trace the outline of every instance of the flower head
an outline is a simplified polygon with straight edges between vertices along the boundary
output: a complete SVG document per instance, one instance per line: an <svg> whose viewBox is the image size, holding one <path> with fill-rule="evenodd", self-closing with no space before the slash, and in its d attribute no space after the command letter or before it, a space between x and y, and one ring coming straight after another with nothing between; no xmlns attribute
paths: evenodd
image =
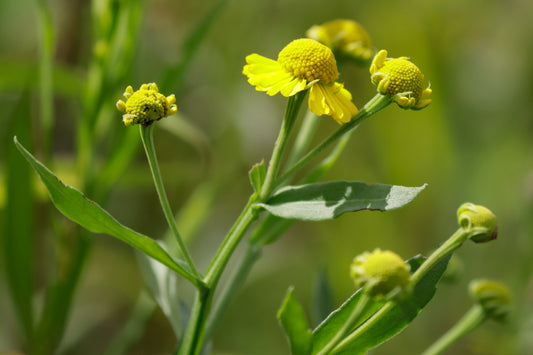
<svg viewBox="0 0 533 355"><path fill-rule="evenodd" d="M318 115L325 115L332 116L339 124L348 123L357 112L357 107L351 102L352 96L349 91L345 89L343 85L335 81L339 76L335 58L332 51L327 47L312 39L297 39L288 44L279 54L277 61L255 54L247 55L246 60L247 64L243 67L243 72L248 78L248 82L259 91L266 91L269 96L279 93L286 97L292 96L309 88L310 89L308 102L310 110Z"/></svg>
<svg viewBox="0 0 533 355"><path fill-rule="evenodd" d="M460 206L457 212L459 225L463 228L472 231L471 240L477 243L490 241L497 238L498 231L496 218L492 211L485 207L480 205L476 205L472 203L465 203Z"/></svg>
<svg viewBox="0 0 533 355"><path fill-rule="evenodd" d="M374 58L370 67L371 79L374 84L377 85L378 92L392 98L401 107L407 109L421 109L427 106L432 100L428 98L432 92L429 86L424 90L424 77L419 68L405 57L395 58L387 58L387 50L381 50Z"/></svg>
<svg viewBox="0 0 533 355"><path fill-rule="evenodd" d="M504 320L510 312L512 298L509 289L503 284L496 281L485 279L478 279L470 282L469 287L469 291L471 296L476 302L480 304L487 316L496 320Z"/></svg>
<svg viewBox="0 0 533 355"><path fill-rule="evenodd" d="M333 21L327 22L320 25L315 25L306 31L306 36L319 42L331 48L334 52L353 59L363 61L369 60L372 55L371 42L368 34L360 24L352 20L339 19Z"/></svg>
<svg viewBox="0 0 533 355"><path fill-rule="evenodd" d="M410 277L410 268L399 255L390 251L383 251L377 249L370 253L366 252L356 257L352 263L350 273L357 287L361 287L372 296L378 298L391 298L398 297L407 293L409 289Z"/></svg>
<svg viewBox="0 0 533 355"><path fill-rule="evenodd" d="M126 102L119 100L116 105L118 110L124 113L123 118L123 122L125 126L140 124L147 126L160 119L177 113L176 99L173 94L166 97L159 93L159 89L155 83L149 84L143 84L138 91L134 91L132 87L128 86L125 91L124 95Z"/></svg>

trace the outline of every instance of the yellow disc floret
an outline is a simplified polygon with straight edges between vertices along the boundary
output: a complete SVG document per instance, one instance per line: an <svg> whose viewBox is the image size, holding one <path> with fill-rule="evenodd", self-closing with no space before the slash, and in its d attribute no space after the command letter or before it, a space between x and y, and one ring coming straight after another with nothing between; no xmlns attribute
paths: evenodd
<svg viewBox="0 0 533 355"><path fill-rule="evenodd" d="M175 104L176 99L173 94L166 97L159 93L159 89L155 83L143 84L138 91L133 91L132 87L128 86L124 94L126 98L126 102L119 100L116 105L118 110L124 113L123 118L123 122L125 126L140 124L147 126L160 119L176 113L178 108Z"/></svg>
<svg viewBox="0 0 533 355"><path fill-rule="evenodd" d="M312 39L297 39L288 44L279 54L278 61L286 70L295 76L311 82L319 80L325 84L329 84L335 81L339 75L337 68L336 61L332 51L327 47Z"/></svg>
<svg viewBox="0 0 533 355"><path fill-rule="evenodd" d="M409 289L410 277L409 267L400 256L391 251L384 251L377 249L370 253L366 252L356 257L353 262L350 269L351 275L357 287L361 287L372 296L378 298L392 298L400 296L406 293Z"/></svg>
<svg viewBox="0 0 533 355"><path fill-rule="evenodd" d="M370 67L371 79L374 84L378 86L378 92L394 99L401 108L420 109L428 105L431 101L429 97L432 91L429 87L424 90L424 77L419 68L405 57L395 58L387 58L387 51L381 50L375 57Z"/></svg>

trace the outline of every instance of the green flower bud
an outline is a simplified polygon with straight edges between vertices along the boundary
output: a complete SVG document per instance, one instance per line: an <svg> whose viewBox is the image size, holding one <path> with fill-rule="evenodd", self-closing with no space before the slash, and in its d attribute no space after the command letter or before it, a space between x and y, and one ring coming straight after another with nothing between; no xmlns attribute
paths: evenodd
<svg viewBox="0 0 533 355"><path fill-rule="evenodd" d="M497 224L495 215L490 210L483 206L470 203L465 203L460 206L457 212L459 225L466 230L472 231L473 233L470 237L471 240L477 243L486 242L495 239L497 236Z"/></svg>
<svg viewBox="0 0 533 355"><path fill-rule="evenodd" d="M123 118L123 122L125 126L140 124L147 126L160 119L177 113L176 99L173 94L166 97L159 93L159 89L155 83L143 84L138 91L134 91L132 87L128 86L123 94L126 99L126 102L119 100L116 105L117 109L124 113Z"/></svg>
<svg viewBox="0 0 533 355"><path fill-rule="evenodd" d="M400 256L390 251L383 251L377 249L370 253L366 252L354 258L354 260L351 266L350 273L357 287L363 287L364 291L373 297L390 299L400 297L408 293L410 282L410 268Z"/></svg>
<svg viewBox="0 0 533 355"><path fill-rule="evenodd" d="M476 302L480 304L487 316L496 320L501 321L506 319L510 312L512 298L509 289L503 284L496 281L485 279L478 279L470 282L469 287L469 291L471 296Z"/></svg>

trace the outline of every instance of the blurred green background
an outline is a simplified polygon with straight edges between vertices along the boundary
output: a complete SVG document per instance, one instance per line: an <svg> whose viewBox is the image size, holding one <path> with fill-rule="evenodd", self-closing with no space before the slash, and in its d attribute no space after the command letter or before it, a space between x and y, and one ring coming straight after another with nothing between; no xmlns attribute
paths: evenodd
<svg viewBox="0 0 533 355"><path fill-rule="evenodd" d="M354 291L347 268L355 255L375 248L392 249L406 259L419 253L427 254L456 230L455 210L463 201L487 205L499 218L499 238L483 245L465 244L457 254L465 270L455 284L441 283L434 299L408 329L372 354L415 354L421 352L469 308L468 280L479 277L496 278L508 284L515 294L515 313L507 326L489 322L459 342L450 354L529 354L533 346L533 220L533 65L533 2L524 0L372 1L324 0L247 1L229 0L216 18L179 84L164 82L165 94L176 93L179 117L185 127L179 136L158 128L155 138L167 191L175 210L187 203L198 186L214 201L205 223L196 230L194 225L183 227L196 237L191 243L194 256L204 269L251 192L246 171L257 161L268 159L287 99L254 91L241 73L246 54L257 53L273 58L289 41L303 36L308 27L338 18L355 19L369 31L375 49L387 49L391 57L407 56L422 69L433 90L432 104L422 111L403 111L393 104L362 125L355 133L343 156L323 180L347 179L411 186L430 184L413 203L402 209L386 213L366 212L345 215L331 222L297 223L278 243L267 247L248 280L230 306L213 341L214 354L287 354L287 345L274 317L288 286L294 284L296 297L306 306L310 317L317 274L325 270L333 288L335 304L339 304ZM123 327L143 284L132 249L106 236L96 236L75 296L61 354L99 354ZM168 71L185 55L181 42L217 1L172 1L156 0L143 3L138 33L129 33L134 45L129 68L107 91L100 104L107 112L101 121L95 169L103 166L115 142L106 129L122 136L121 114L113 108L126 86L172 78ZM55 29L53 143L54 169L65 182L74 186L81 180L75 152L77 138L75 127L82 114L93 45L90 1L56 0L47 2ZM0 99L2 182L9 168L6 156L19 120L31 122L31 133L24 142L42 154L38 68L41 38L37 1L0 1ZM122 223L150 236L162 236L166 227L140 146L136 146L134 161L114 180L108 196L101 202ZM160 311L155 312L129 354L163 354L172 352L175 341L172 330ZM41 197L35 207L35 264L38 269L37 291L47 279L53 233L47 223L47 215L37 212L48 201ZM5 285L6 274L0 273L0 351L20 351L20 329ZM340 77L360 108L376 93L366 68L346 65ZM323 117L319 136L324 136L338 127L335 121ZM6 224L5 185L0 185L0 214Z"/></svg>

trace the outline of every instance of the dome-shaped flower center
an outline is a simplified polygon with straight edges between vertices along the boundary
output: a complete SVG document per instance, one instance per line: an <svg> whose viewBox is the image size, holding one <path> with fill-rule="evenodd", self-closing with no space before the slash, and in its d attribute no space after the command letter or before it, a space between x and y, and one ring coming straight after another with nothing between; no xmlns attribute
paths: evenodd
<svg viewBox="0 0 533 355"><path fill-rule="evenodd" d="M335 58L331 50L327 47L312 39L297 39L288 44L279 54L278 61L284 68L298 78L302 78L308 81L321 80L325 85L333 82L339 77Z"/></svg>
<svg viewBox="0 0 533 355"><path fill-rule="evenodd" d="M424 79L423 75L417 66L405 58L394 58L386 61L382 68L378 68L380 73L388 74L388 79L390 83L387 88L387 95L391 97L399 93L412 92L412 97L418 99L423 91Z"/></svg>
<svg viewBox="0 0 533 355"><path fill-rule="evenodd" d="M134 115L136 118L134 123L147 124L162 118L168 116L170 107L166 97L157 91L151 90L138 90L129 97L126 103L126 114Z"/></svg>

